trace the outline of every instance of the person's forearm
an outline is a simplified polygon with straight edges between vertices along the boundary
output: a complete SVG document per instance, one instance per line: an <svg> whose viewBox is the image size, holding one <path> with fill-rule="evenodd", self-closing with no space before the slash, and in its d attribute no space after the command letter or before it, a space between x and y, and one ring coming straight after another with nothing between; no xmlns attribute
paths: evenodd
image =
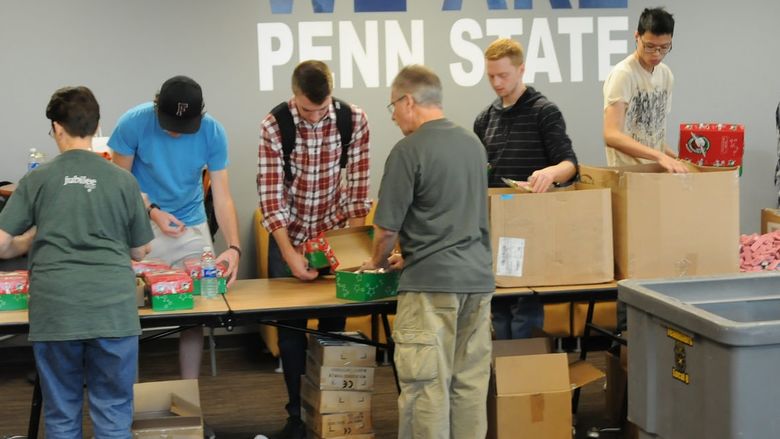
<svg viewBox="0 0 780 439"><path fill-rule="evenodd" d="M214 198L214 204L215 212L218 224L224 239L228 246L236 246L240 248L240 238L239 236L237 215L233 200L231 196L221 199Z"/></svg>
<svg viewBox="0 0 780 439"><path fill-rule="evenodd" d="M615 132L609 131L605 133L605 142L608 147L611 147L630 156L655 161L659 161L662 157L664 153L663 152L649 147L640 143L629 136L621 132Z"/></svg>
<svg viewBox="0 0 780 439"><path fill-rule="evenodd" d="M288 259L288 255L297 252L291 241L289 237L288 232L286 227L282 227L275 230L271 234L277 245L284 260L289 263Z"/></svg>
<svg viewBox="0 0 780 439"><path fill-rule="evenodd" d="M15 237L10 237L2 244L0 244L0 258L5 259L11 259L22 255L28 252L31 246L32 241L22 236L13 236Z"/></svg>
<svg viewBox="0 0 780 439"><path fill-rule="evenodd" d="M380 267L387 265L387 261L396 244L398 236L398 232L385 229L375 225L374 228L374 235L372 255L371 263L375 266Z"/></svg>
<svg viewBox="0 0 780 439"><path fill-rule="evenodd" d="M565 160L558 164L550 167L553 171L554 175L554 181L557 183L565 183L571 180L575 175L577 171L576 166L571 161Z"/></svg>

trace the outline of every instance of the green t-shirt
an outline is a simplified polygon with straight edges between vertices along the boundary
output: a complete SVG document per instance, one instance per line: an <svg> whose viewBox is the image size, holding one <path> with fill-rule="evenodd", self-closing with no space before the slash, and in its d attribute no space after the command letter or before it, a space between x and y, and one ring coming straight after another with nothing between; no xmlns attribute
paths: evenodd
<svg viewBox="0 0 780 439"><path fill-rule="evenodd" d="M426 122L414 132L398 142L391 151L385 165L374 223L383 228L398 232L405 264L399 281L399 291L447 292L454 293L484 293L495 291L487 214L487 162L485 149L479 139L470 131L458 126L446 119Z"/></svg>
<svg viewBox="0 0 780 439"><path fill-rule="evenodd" d="M137 183L131 174L90 151L71 149L23 177L0 215L0 229L17 236L35 224L37 231L29 256L30 286L29 316L31 341L59 341L140 335L140 326L135 299L135 288L129 250L152 241L153 236Z"/></svg>

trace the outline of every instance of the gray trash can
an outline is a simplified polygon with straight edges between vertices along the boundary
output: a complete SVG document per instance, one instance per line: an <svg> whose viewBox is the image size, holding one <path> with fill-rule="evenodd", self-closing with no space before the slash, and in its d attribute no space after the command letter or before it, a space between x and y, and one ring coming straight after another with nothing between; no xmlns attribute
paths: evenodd
<svg viewBox="0 0 780 439"><path fill-rule="evenodd" d="M657 439L780 439L780 274L760 274L645 280L628 280L619 282L619 298L628 305L628 418L642 429L640 438Z"/></svg>

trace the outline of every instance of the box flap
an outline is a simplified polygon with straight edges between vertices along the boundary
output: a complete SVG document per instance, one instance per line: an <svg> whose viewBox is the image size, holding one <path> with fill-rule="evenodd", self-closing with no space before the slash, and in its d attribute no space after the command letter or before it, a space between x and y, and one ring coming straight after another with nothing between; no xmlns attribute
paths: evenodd
<svg viewBox="0 0 780 439"><path fill-rule="evenodd" d="M363 263L372 257L373 226L360 226L334 230L325 233L325 238L330 246L332 248L339 263L339 269L359 268Z"/></svg>
<svg viewBox="0 0 780 439"><path fill-rule="evenodd" d="M492 358L522 355L550 353L552 350L552 343L550 338L537 338L516 339L508 340L494 340L492 343Z"/></svg>
<svg viewBox="0 0 780 439"><path fill-rule="evenodd" d="M188 380L178 380L138 383L134 385L134 400L133 404L135 413L149 412L166 412L171 410L174 395L175 394L180 406L185 402L189 404L188 406L200 407L198 380L194 379Z"/></svg>
<svg viewBox="0 0 780 439"><path fill-rule="evenodd" d="M523 394L532 394L556 391L570 391L567 355L562 353L542 354L499 357L495 359L495 379L496 391L498 395Z"/></svg>
<svg viewBox="0 0 780 439"><path fill-rule="evenodd" d="M578 388L590 383L598 380L605 376L605 375L602 371L586 361L582 360L583 361L577 361L569 365L569 376L572 390Z"/></svg>

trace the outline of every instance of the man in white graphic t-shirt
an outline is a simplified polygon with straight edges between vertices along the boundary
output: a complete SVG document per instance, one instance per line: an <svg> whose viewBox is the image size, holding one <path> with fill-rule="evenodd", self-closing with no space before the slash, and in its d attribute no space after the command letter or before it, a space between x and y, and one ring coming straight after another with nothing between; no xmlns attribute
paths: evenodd
<svg viewBox="0 0 780 439"><path fill-rule="evenodd" d="M608 166L621 166L652 162L657 162L669 172L687 172L687 168L677 160L676 154L666 143L666 118L671 109L672 89L674 78L670 69L662 61L671 50L674 27L674 17L662 8L645 8L640 17L635 35L636 51L617 64L610 73L603 87L604 101L604 136Z"/></svg>

